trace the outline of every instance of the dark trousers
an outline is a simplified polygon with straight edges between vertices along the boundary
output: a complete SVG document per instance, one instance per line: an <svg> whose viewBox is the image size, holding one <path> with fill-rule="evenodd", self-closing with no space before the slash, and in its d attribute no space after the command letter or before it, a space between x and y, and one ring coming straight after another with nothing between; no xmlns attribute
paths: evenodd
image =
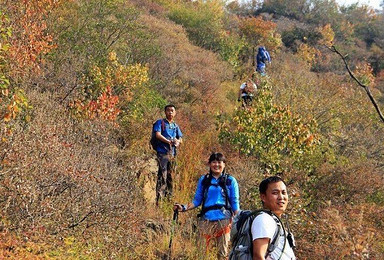
<svg viewBox="0 0 384 260"><path fill-rule="evenodd" d="M162 154L158 153L157 155L158 165L159 165L158 172L156 188L156 204L158 204L159 200L168 197L172 196L173 186L173 175L175 170L176 164L174 160L173 156L166 154Z"/></svg>
<svg viewBox="0 0 384 260"><path fill-rule="evenodd" d="M254 96L250 96L249 95L245 96L242 96L243 101L242 104L243 107L250 106L252 105L253 97Z"/></svg>

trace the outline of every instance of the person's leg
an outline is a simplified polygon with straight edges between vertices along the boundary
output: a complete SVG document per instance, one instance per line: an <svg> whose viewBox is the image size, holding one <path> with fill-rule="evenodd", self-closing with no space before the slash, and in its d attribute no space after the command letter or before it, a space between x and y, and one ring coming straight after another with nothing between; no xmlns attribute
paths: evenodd
<svg viewBox="0 0 384 260"><path fill-rule="evenodd" d="M176 164L175 160L169 160L169 156L168 159L167 168L166 185L166 196L171 197L173 193L173 181L175 173L176 165Z"/></svg>
<svg viewBox="0 0 384 260"><path fill-rule="evenodd" d="M246 108L247 104L247 96L242 96L242 107L245 108Z"/></svg>
<svg viewBox="0 0 384 260"><path fill-rule="evenodd" d="M228 255L228 250L230 238L230 219L225 219L227 220L222 220L213 222L205 221L199 221L199 240L198 242L200 257L199 259L205 259L209 258L209 255L217 256L217 259L222 260L227 259ZM217 251L213 251L214 248Z"/></svg>
<svg viewBox="0 0 384 260"><path fill-rule="evenodd" d="M207 249L207 245L209 242L210 241L207 242L207 236L206 232L208 227L208 221L203 220L199 220L198 223L198 230L197 243L197 247L198 259L200 260L204 260L206 257Z"/></svg>
<svg viewBox="0 0 384 260"><path fill-rule="evenodd" d="M166 184L167 177L168 157L166 154L158 154L157 156L159 168L158 167L158 172L156 188L156 204L158 204L159 200L163 198L165 195L165 194L167 187L167 182Z"/></svg>
<svg viewBox="0 0 384 260"><path fill-rule="evenodd" d="M245 104L247 107L251 105L251 97L247 95L247 97L246 95L244 99L245 103Z"/></svg>
<svg viewBox="0 0 384 260"><path fill-rule="evenodd" d="M265 64L263 63L259 63L257 66L257 70L263 77L265 74Z"/></svg>
<svg viewBox="0 0 384 260"><path fill-rule="evenodd" d="M228 258L229 250L228 252L230 237L230 227L231 221L228 219L224 219L226 220L221 220L217 222L217 227L216 234L221 234L223 235L217 237L215 243L216 241L217 252L217 256L218 260L224 260Z"/></svg>
<svg viewBox="0 0 384 260"><path fill-rule="evenodd" d="M207 220L199 220L198 223L198 244L197 242L198 248L198 258L199 260L203 260L212 259L216 254L216 253L212 251L215 242L214 233L215 235L216 226L216 222L211 222Z"/></svg>

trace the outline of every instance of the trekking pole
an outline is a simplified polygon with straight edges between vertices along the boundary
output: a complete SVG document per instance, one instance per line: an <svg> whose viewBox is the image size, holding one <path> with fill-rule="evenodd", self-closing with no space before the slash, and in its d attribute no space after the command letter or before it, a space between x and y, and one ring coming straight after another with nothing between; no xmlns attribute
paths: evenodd
<svg viewBox="0 0 384 260"><path fill-rule="evenodd" d="M252 47L252 67L255 67L255 47Z"/></svg>
<svg viewBox="0 0 384 260"><path fill-rule="evenodd" d="M169 249L168 256L167 260L171 260L172 250L172 243L175 230L175 226L177 222L178 218L178 209L175 209L174 212L172 221L171 230L169 246L168 251Z"/></svg>

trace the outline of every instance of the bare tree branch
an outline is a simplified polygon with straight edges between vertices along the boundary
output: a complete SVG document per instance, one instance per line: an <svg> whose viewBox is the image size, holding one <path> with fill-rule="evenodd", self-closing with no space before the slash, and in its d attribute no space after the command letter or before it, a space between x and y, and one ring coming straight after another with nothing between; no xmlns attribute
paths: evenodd
<svg viewBox="0 0 384 260"><path fill-rule="evenodd" d="M384 123L384 117L378 105L371 92L369 87L360 82L355 76L350 69L347 63L346 58L349 55L343 55L338 51L334 45L330 46L332 47L327 46L327 48L339 55L342 59L349 74L351 78L357 82L359 86L363 88L367 94L378 114L382 122Z"/></svg>
<svg viewBox="0 0 384 260"><path fill-rule="evenodd" d="M94 213L95 212L91 211L87 213L81 220L76 223L74 223L68 226L68 228L73 228L77 226L87 219L90 215Z"/></svg>

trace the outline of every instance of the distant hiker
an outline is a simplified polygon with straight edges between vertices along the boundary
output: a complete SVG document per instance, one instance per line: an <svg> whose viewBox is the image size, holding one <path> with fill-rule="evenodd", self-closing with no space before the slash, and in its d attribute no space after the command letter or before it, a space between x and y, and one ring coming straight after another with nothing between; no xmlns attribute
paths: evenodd
<svg viewBox="0 0 384 260"><path fill-rule="evenodd" d="M174 122L174 118L176 115L176 109L174 105L170 104L164 107L166 118L157 120L153 126L153 131L156 141L153 145L157 153L158 167L158 177L156 187L156 204L158 205L159 200L172 195L172 191L173 179L172 174L174 174L174 170L176 165L175 159L177 147L182 143L182 133L178 125Z"/></svg>
<svg viewBox="0 0 384 260"><path fill-rule="evenodd" d="M286 211L288 200L288 194L286 186L283 180L279 176L274 176L263 180L259 186L260 197L264 208L274 214L270 214L263 212L254 219L251 229L253 241L253 260L275 260L279 259L284 260L292 260L296 259L293 251L294 245L294 241L293 236L290 232L289 227L285 227L281 221L282 214ZM276 246L273 251L269 251L268 248L275 236L275 232L278 232Z"/></svg>
<svg viewBox="0 0 384 260"><path fill-rule="evenodd" d="M212 153L209 158L209 173L201 176L198 181L197 187L193 201L187 205L175 204L174 209L183 212L187 211L202 205L201 211L198 215L199 235L199 247L201 255L199 259L206 259L205 256L213 242L218 251L217 254L218 259L227 259L228 254L229 234L233 215L237 213L239 209L239 193L238 184L235 178L225 172L225 158L223 154L219 153Z"/></svg>
<svg viewBox="0 0 384 260"><path fill-rule="evenodd" d="M252 103L254 95L257 89L257 85L250 79L249 79L240 85L240 87L238 95L238 101L240 102L242 98L242 105L243 107L250 106Z"/></svg>
<svg viewBox="0 0 384 260"><path fill-rule="evenodd" d="M256 60L257 64L256 71L260 73L262 76L266 75L266 63L270 63L271 62L271 58L269 52L264 48L266 47L262 46L258 48L258 52L256 56Z"/></svg>

